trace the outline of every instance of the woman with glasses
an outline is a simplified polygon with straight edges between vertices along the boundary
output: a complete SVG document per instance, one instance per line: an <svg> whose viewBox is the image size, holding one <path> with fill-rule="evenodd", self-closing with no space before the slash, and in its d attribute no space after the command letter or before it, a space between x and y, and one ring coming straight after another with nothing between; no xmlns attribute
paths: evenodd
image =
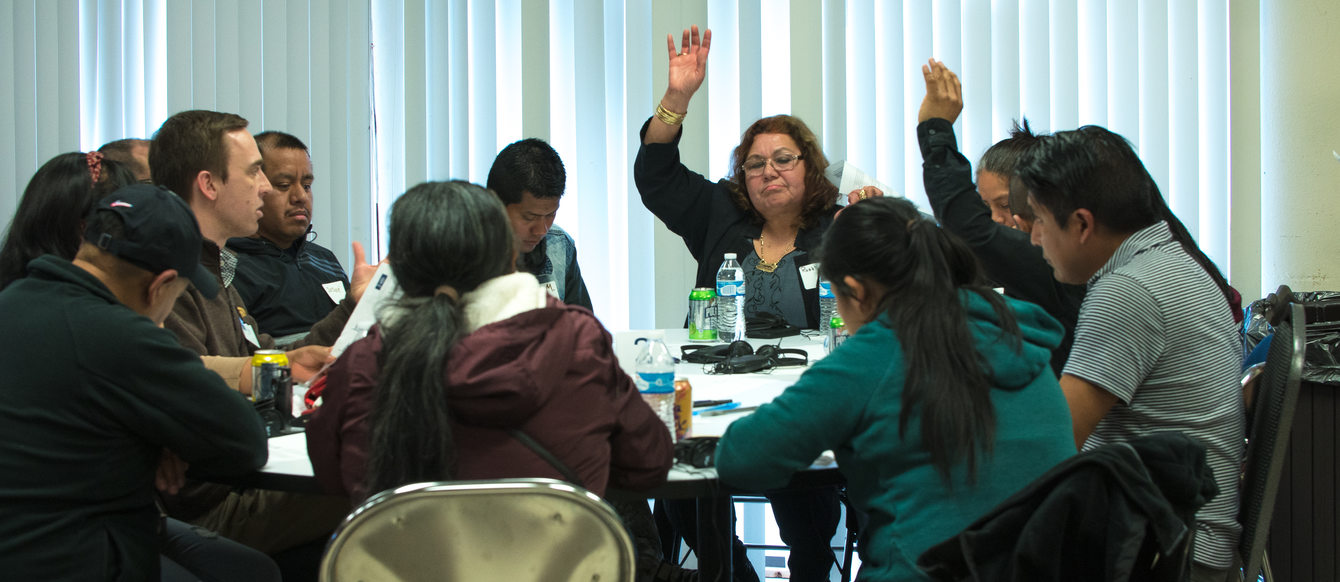
<svg viewBox="0 0 1340 582"><path fill-rule="evenodd" d="M733 153L730 176L715 183L683 166L678 147L682 122L689 109L689 101L702 84L711 40L710 29L700 37L696 26L684 32L679 52L669 37L669 84L653 116L644 126L633 173L644 205L684 241L698 263L696 286L715 286L715 274L726 253L735 253L741 260L748 292L745 308L746 318L765 312L777 315L798 328L819 329L818 288L811 255L837 211L838 189L824 178L828 163L813 132L798 117L779 115L758 120L748 128ZM882 194L877 188L867 187L848 194L851 201Z"/></svg>
<svg viewBox="0 0 1340 582"><path fill-rule="evenodd" d="M756 120L746 131L732 155L731 175L716 183L682 165L678 144L691 98L703 83L711 39L710 29L701 34L696 26L683 31L679 50L668 35L669 75L668 87L653 116L641 129L641 146L635 162L634 177L644 205L682 239L698 263L695 287L715 287L715 274L726 253L735 253L743 268L747 292L744 317L749 318L768 312L799 328L819 329L818 272L812 254L837 213L838 189L824 178L828 162L813 132L798 118L784 114ZM789 566L792 581L827 580L834 559L829 544L839 521L838 491L831 487L768 494L782 539L790 548ZM727 539L694 539L692 508L679 501L663 505L690 546L727 544ZM736 580L753 580L742 544L734 540ZM877 188L867 187L848 193L850 203L883 194Z"/></svg>

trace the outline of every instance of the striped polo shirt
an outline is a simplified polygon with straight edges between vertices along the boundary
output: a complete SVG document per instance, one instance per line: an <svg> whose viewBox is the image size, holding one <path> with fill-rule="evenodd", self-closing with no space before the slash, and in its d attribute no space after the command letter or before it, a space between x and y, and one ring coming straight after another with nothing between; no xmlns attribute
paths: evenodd
<svg viewBox="0 0 1340 582"><path fill-rule="evenodd" d="M1231 310L1215 282L1172 237L1167 224L1161 221L1132 234L1088 281L1088 292L1080 308L1072 352L1063 372L1089 382L1115 395L1118 400L1084 444L1084 450L1160 431L1180 431L1203 442L1220 493L1198 512L1193 559L1206 567L1225 568L1231 564L1241 528L1237 522L1239 469L1244 449L1244 408L1240 388L1241 347Z"/></svg>

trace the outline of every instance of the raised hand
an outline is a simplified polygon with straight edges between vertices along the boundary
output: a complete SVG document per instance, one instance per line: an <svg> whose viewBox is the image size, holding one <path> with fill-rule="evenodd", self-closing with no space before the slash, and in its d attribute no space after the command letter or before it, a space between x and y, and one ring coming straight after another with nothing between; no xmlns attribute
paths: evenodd
<svg viewBox="0 0 1340 582"><path fill-rule="evenodd" d="M920 107L918 118L918 124L933 118L941 118L953 123L962 111L963 105L961 85L957 76L942 63L931 58L926 65L921 66L926 86L926 94Z"/></svg>
<svg viewBox="0 0 1340 582"><path fill-rule="evenodd" d="M350 285L350 294L354 302L361 300L362 295L381 263L367 263L363 246L356 240L352 245L354 256L354 265Z"/></svg>
<svg viewBox="0 0 1340 582"><path fill-rule="evenodd" d="M681 47L677 50L672 35L667 34L667 46L669 58L669 79L666 95L662 102L665 107L677 113L683 113L687 111L688 102L704 81L706 72L706 64L711 42L711 29L705 30L700 39L699 28L695 25L682 32Z"/></svg>

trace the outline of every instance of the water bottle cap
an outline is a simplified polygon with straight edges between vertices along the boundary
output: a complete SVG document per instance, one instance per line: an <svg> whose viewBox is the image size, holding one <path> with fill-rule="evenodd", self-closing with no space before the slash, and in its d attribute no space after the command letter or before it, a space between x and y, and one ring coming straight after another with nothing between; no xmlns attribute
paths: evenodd
<svg viewBox="0 0 1340 582"><path fill-rule="evenodd" d="M724 254L724 258L727 260L732 260L737 259L737 254L732 252L729 252Z"/></svg>

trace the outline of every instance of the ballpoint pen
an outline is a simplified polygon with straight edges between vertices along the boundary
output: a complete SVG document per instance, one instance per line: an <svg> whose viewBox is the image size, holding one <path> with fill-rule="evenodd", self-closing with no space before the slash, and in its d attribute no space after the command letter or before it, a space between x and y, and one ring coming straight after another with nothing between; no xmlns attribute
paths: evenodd
<svg viewBox="0 0 1340 582"><path fill-rule="evenodd" d="M715 416L740 412L745 412L752 411L758 408L758 406L754 406L740 407L737 402L736 405L726 408L713 409L702 411L701 416Z"/></svg>
<svg viewBox="0 0 1340 582"><path fill-rule="evenodd" d="M734 401L699 409L693 411L694 416L701 414L710 416L715 412L722 412L741 407L740 402L732 402Z"/></svg>

